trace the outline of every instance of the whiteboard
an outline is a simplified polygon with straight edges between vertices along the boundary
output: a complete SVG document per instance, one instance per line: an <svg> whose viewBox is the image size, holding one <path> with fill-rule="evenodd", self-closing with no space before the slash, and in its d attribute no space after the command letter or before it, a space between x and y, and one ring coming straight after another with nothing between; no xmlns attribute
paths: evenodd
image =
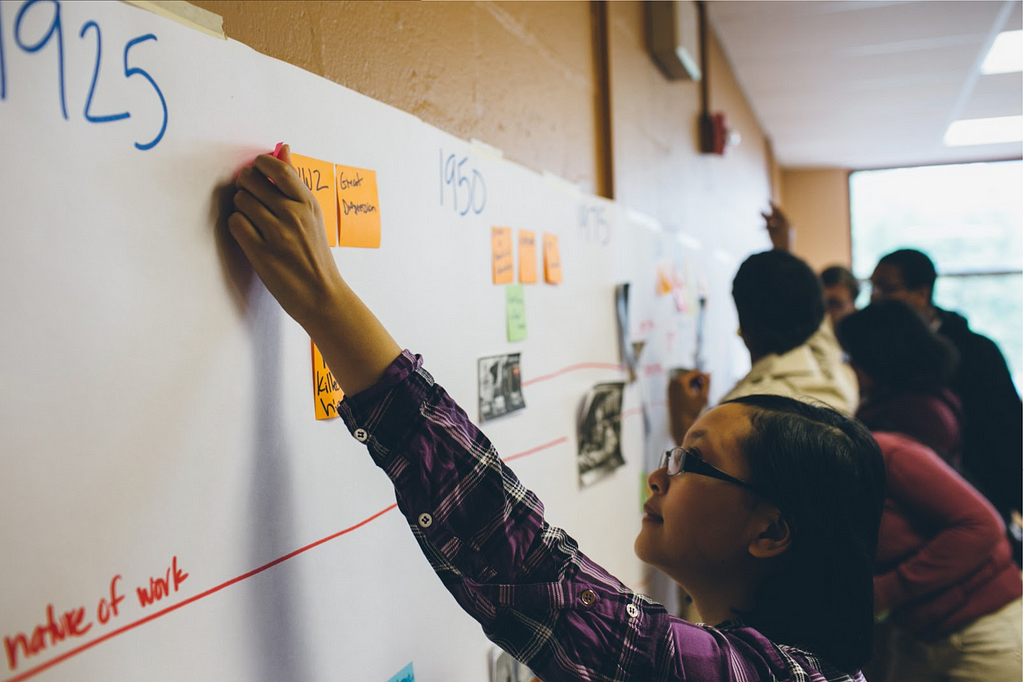
<svg viewBox="0 0 1024 682"><path fill-rule="evenodd" d="M0 250L0 541L0 635L6 639L1 680L387 680L411 662L418 680L486 680L489 643L434 577L397 510L389 482L338 420L315 421L309 339L262 287L223 230L225 188L241 165L285 139L296 153L377 172L382 225L380 249L334 248L340 271L403 346L421 354L438 382L475 417L478 357L521 352L525 409L486 423L485 431L522 479L546 503L549 522L567 528L586 552L629 585L673 599L665 580L649 574L631 552L640 517L641 480L668 442L664 400L667 369L694 361L697 294L710 291L712 339L730 327L727 269L702 247L700 235L666 232L655 220L504 160L492 150L451 137L411 116L231 41L217 40L120 3L5 2L0 3L3 246ZM646 342L623 405L623 468L581 490L576 471L576 412L585 393L597 383L624 380L614 303L615 284L631 283L629 339ZM528 339L507 341L504 287L491 284L491 226L555 234L560 241L564 283L525 285ZM728 377L743 365L731 342L708 343L708 368ZM481 179L470 206L465 184L445 182L444 164L450 156ZM658 295L659 267L674 279L674 293Z"/></svg>

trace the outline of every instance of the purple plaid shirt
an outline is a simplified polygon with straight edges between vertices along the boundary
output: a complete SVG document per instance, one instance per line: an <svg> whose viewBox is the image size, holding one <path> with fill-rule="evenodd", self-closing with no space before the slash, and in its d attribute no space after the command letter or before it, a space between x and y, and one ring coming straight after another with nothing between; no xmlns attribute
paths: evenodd
<svg viewBox="0 0 1024 682"><path fill-rule="evenodd" d="M669 614L662 606L628 588L583 554L568 534L545 523L541 501L503 464L491 443L422 367L422 359L405 350L376 385L342 402L339 412L355 438L366 444L373 459L393 481L398 505L432 567L463 609L480 623L489 639L529 666L544 682L579 681L651 682L693 680L837 682L864 678L840 673L805 651L773 643L755 630L736 623L715 627L694 624Z"/></svg>

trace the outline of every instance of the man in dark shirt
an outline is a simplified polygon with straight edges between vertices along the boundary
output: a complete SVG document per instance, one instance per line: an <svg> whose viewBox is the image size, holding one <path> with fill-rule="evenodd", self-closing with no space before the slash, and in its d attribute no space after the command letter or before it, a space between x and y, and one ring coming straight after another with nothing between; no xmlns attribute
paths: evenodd
<svg viewBox="0 0 1024 682"><path fill-rule="evenodd" d="M953 343L959 352L960 361L950 386L962 403L963 419L963 463L966 475L992 503L1005 518L1022 509L1022 420L1022 401L1013 383L1004 357L993 341L970 330L967 320L957 313L940 309L931 302L936 275L934 264L928 256L918 250L902 249L883 256L871 277L872 301L891 298L905 301L920 312L933 329Z"/></svg>

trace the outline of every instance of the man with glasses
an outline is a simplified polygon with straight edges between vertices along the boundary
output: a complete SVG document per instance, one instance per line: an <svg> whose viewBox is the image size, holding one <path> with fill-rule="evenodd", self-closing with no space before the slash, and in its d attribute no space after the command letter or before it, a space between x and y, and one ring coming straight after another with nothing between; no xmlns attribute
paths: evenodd
<svg viewBox="0 0 1024 682"><path fill-rule="evenodd" d="M860 283L850 270L840 265L833 265L822 271L820 276L824 294L827 314L834 328L840 319L857 310L856 301L860 292Z"/></svg>
<svg viewBox="0 0 1024 682"><path fill-rule="evenodd" d="M958 350L961 359L950 386L962 404L963 464L966 476L984 494L1007 520L1022 509L1021 471L1024 440L1022 433L1022 401L1013 383L1004 357L994 342L970 329L967 320L957 313L938 308L931 300L937 275L934 264L926 254L914 249L900 249L881 258L871 277L871 301L891 299L901 300L919 312L935 331L949 340ZM1014 543L1017 563L1021 564L1019 540Z"/></svg>

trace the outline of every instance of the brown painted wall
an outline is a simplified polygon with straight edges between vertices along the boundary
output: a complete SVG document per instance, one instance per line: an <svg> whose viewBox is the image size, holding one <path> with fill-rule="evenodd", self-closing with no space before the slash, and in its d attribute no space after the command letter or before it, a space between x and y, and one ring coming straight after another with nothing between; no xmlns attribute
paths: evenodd
<svg viewBox="0 0 1024 682"><path fill-rule="evenodd" d="M228 0L198 0L192 3L222 15L227 35L263 53L291 63L414 115L463 139L477 138L504 151L506 157L530 168L550 171L590 191L599 191L601 138L597 103L600 89L595 60L591 2L324 2ZM649 59L644 42L643 2L612 2L607 4L615 198L662 220L669 227L702 230L709 225L740 223L750 249L761 247L757 211L768 202L771 190L764 136L716 43L710 52L712 109L724 109L744 140L723 159L702 156L696 153L696 126L700 94L695 83L668 83Z"/></svg>
<svg viewBox="0 0 1024 682"><path fill-rule="evenodd" d="M850 267L852 257L850 231L849 170L827 167L826 169L787 169L782 172L783 209L795 228L796 234L794 253L803 258L818 272L834 263Z"/></svg>
<svg viewBox="0 0 1024 682"><path fill-rule="evenodd" d="M594 191L596 173L594 83L589 2L310 2L302 1L202 0L192 3L223 16L226 35L259 51L323 76L377 100L416 115L428 123L464 139L476 138L503 150L508 158L533 169L546 170Z"/></svg>
<svg viewBox="0 0 1024 682"><path fill-rule="evenodd" d="M736 255L768 245L759 212L767 208L771 192L765 137L733 75L732 70L712 33L709 54L710 109L726 112L729 125L740 133L742 140L738 147L728 149L724 157L698 154L698 117L701 110L699 84L691 82L668 82L653 65L644 44L643 2L617 2L609 3L613 106L612 119L616 200L659 218L667 228L697 234L706 245L716 245Z"/></svg>

